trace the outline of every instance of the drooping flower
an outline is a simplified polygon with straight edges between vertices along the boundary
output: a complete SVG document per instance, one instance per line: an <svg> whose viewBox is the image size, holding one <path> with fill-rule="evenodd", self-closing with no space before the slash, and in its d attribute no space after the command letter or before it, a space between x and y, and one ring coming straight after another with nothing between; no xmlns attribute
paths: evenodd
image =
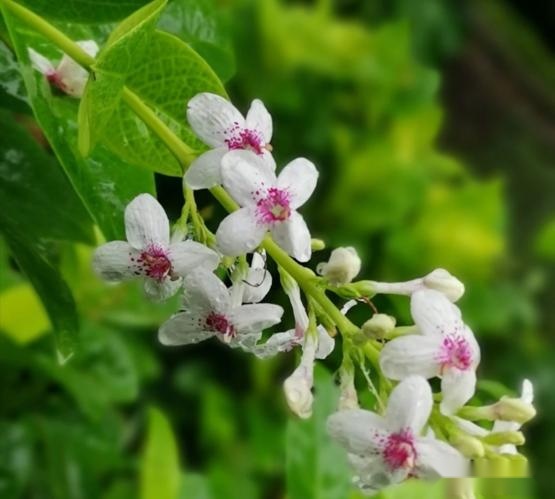
<svg viewBox="0 0 555 499"><path fill-rule="evenodd" d="M413 293L411 299L411 313L419 334L408 335L393 339L385 345L380 355L380 364L385 375L392 379L400 380L411 375L419 375L429 379L438 376L442 378L442 391L443 397L440 408L444 414L453 414L474 395L476 380L476 369L480 360L480 350L473 333L468 326L463 323L459 308L449 301L444 294L435 290L425 289Z"/></svg>
<svg viewBox="0 0 555 499"><path fill-rule="evenodd" d="M409 477L431 478L448 477L462 477L468 474L468 461L456 450L446 443L431 436L421 436L431 412L433 403L431 388L423 377L412 376L403 380L391 393L386 411L383 417L371 411L356 409L341 411L331 415L328 419L327 427L331 436L347 449L349 459L357 474L354 480L361 489L369 493L374 493L386 486L400 482Z"/></svg>
<svg viewBox="0 0 555 499"><path fill-rule="evenodd" d="M187 276L184 280L184 288L183 311L177 313L162 325L159 330L159 341L165 345L183 345L199 342L215 336L221 341L233 347L239 347L249 351L254 346L260 337L263 330L280 322L284 310L279 306L271 304L251 304L243 305L235 303L232 296L233 288L228 289L216 275L203 269L199 269Z"/></svg>
<svg viewBox="0 0 555 499"><path fill-rule="evenodd" d="M89 76L88 72L70 57L65 53L56 68L53 63L42 55L32 49L28 49L30 59L34 68L45 76L50 83L68 95L75 98L81 98L83 94L84 88ZM99 48L94 40L85 40L76 42L85 52L95 58Z"/></svg>
<svg viewBox="0 0 555 499"><path fill-rule="evenodd" d="M329 261L318 264L317 268L317 272L326 278L332 285L337 286L349 283L353 280L360 271L361 267L361 261L356 251L353 247L341 247L333 250L330 256Z"/></svg>
<svg viewBox="0 0 555 499"><path fill-rule="evenodd" d="M522 425L521 423L514 421L510 421L496 420L493 426L491 433L508 432L518 431ZM533 384L527 379L523 380L520 401L528 406L532 406L534 397ZM511 444L504 444L499 447L498 452L504 454L517 454L516 446Z"/></svg>
<svg viewBox="0 0 555 499"><path fill-rule="evenodd" d="M219 262L219 254L199 243L188 240L171 243L169 221L162 207L155 198L148 194L140 194L129 203L125 211L125 225L127 241L113 241L103 245L96 250L93 261L93 269L104 279L110 281L121 281L137 278L145 278L145 293L154 300L163 300L175 294L181 286L183 276L200 267L212 270L216 268Z"/></svg>
<svg viewBox="0 0 555 499"><path fill-rule="evenodd" d="M222 161L222 174L225 187L241 208L227 216L221 223L216 234L218 245L224 254L235 256L253 251L261 242L267 231L270 231L276 243L297 260L303 262L309 261L311 254L311 240L308 228L303 218L296 210L308 200L316 185L318 173L314 165L304 158L297 158L285 166L278 177L253 153L246 151L234 151L227 154Z"/></svg>
<svg viewBox="0 0 555 499"><path fill-rule="evenodd" d="M275 162L271 153L272 120L270 115L261 101L257 99L253 101L245 119L241 114L229 101L219 95L208 93L200 93L191 99L188 104L187 117L192 129L202 141L213 148L200 156L191 164L186 173L184 179L185 184L194 189L209 188L222 183L221 170L221 160L227 152L235 150L248 150L259 156L270 169L275 170Z"/></svg>

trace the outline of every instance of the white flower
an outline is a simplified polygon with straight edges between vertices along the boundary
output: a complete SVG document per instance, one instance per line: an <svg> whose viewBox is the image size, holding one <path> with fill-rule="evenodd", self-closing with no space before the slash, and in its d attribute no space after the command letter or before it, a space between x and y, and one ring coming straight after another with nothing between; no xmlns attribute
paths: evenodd
<svg viewBox="0 0 555 499"><path fill-rule="evenodd" d="M89 76L88 72L65 53L56 68L52 62L32 49L28 49L30 59L33 67L45 76L49 82L70 96L76 98L81 98L83 94L84 88ZM95 58L99 48L94 40L87 40L85 41L78 41L77 44L88 54Z"/></svg>
<svg viewBox="0 0 555 499"><path fill-rule="evenodd" d="M414 293L411 298L411 313L420 334L408 335L394 339L385 345L380 355L380 364L385 375L390 378L399 380L414 374L429 378L441 376L443 397L440 408L444 414L453 414L474 395L476 380L476 369L480 360L480 349L470 328L463 323L460 310L438 291L425 289Z"/></svg>
<svg viewBox="0 0 555 499"><path fill-rule="evenodd" d="M241 208L227 216L221 223L216 234L218 244L223 253L230 256L237 256L254 250L261 242L269 229L275 241L289 254L301 262L309 261L311 254L311 237L307 226L303 218L296 210L308 200L316 185L318 173L314 165L304 158L295 159L285 167L277 178L274 172L266 166L262 160L249 151L234 151L227 154L222 161L222 174L225 187Z"/></svg>
<svg viewBox="0 0 555 499"><path fill-rule="evenodd" d="M245 119L237 109L227 100L221 96L209 93L201 93L192 98L188 103L187 118L193 130L201 140L213 148L200 156L189 166L184 178L184 183L193 189L209 188L222 183L221 170L221 160L228 151L237 150L248 150L258 155L270 169L275 170L275 162L271 153L272 120L270 115L261 101L257 99L253 101Z"/></svg>
<svg viewBox="0 0 555 499"><path fill-rule="evenodd" d="M145 291L150 298L161 300L175 294L182 284L182 277L200 266L211 271L217 267L219 260L217 253L203 245L193 241L183 241L170 243L170 231L168 219L162 207L155 198L148 194L141 194L129 203L125 211L125 228L128 242L122 241L113 241L103 245L96 250L93 261L93 268L104 279L110 281L121 281L141 277L145 278Z"/></svg>
<svg viewBox="0 0 555 499"><path fill-rule="evenodd" d="M329 261L318 264L317 268L317 272L326 278L332 285L337 286L349 283L357 276L361 268L361 261L356 251L353 247L341 247L333 250L330 256Z"/></svg>
<svg viewBox="0 0 555 499"><path fill-rule="evenodd" d="M506 432L518 431L522 426L519 422L496 420L493 426L491 433ZM525 404L532 406L534 397L533 384L527 379L523 381L520 400ZM503 454L516 454L517 452L516 447L511 444L505 444L499 447L498 451Z"/></svg>
<svg viewBox="0 0 555 499"><path fill-rule="evenodd" d="M391 393L386 411L383 417L373 412L359 409L355 409L337 412L329 417L327 425L330 435L346 448L350 460L357 473L354 481L366 492L373 493L388 485L398 483L409 477L434 478L467 476L468 471L468 462L459 452L449 445L431 436L421 436L431 412L433 403L431 390L424 378L417 376L412 376L403 380Z"/></svg>
<svg viewBox="0 0 555 499"><path fill-rule="evenodd" d="M284 310L279 306L271 304L251 304L243 305L234 303L232 296L233 289L228 289L220 279L211 272L200 269L187 276L184 280L184 290L183 311L176 314L160 327L159 334L159 341L165 345L183 345L199 342L215 336L223 342L233 347L240 347L249 351L261 336L262 330L280 322Z"/></svg>
<svg viewBox="0 0 555 499"><path fill-rule="evenodd" d="M263 300L271 288L273 279L271 274L266 268L266 255L263 250L261 253L255 252L252 256L251 264L246 277L243 282L243 290L242 303L257 303Z"/></svg>

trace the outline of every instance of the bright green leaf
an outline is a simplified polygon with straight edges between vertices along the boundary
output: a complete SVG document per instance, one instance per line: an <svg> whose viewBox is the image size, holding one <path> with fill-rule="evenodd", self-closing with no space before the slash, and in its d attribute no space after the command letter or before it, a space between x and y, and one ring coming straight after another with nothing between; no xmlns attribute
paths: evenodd
<svg viewBox="0 0 555 499"><path fill-rule="evenodd" d="M176 37L163 32L155 31L145 52L143 60L129 75L126 84L138 97L154 110L158 117L192 149L201 150L205 147L195 136L186 121L186 103L199 92L209 92L225 95L225 91L217 76L203 59L185 43ZM125 103L121 101L106 130L103 141L112 151L130 163L167 175L182 176L182 168L165 146L129 108Z"/></svg>
<svg viewBox="0 0 555 499"><path fill-rule="evenodd" d="M141 59L160 14L166 4L166 0L155 0L131 15L116 27L99 53L92 68L95 78L90 78L86 86L79 109L79 150L86 157L99 140L119 101L127 75L138 63Z"/></svg>
<svg viewBox="0 0 555 499"><path fill-rule="evenodd" d="M170 423L162 412L155 408L150 408L148 416L148 430L146 444L142 456L140 478L141 485L140 495L141 499L178 499L181 478L177 445Z"/></svg>
<svg viewBox="0 0 555 499"><path fill-rule="evenodd" d="M286 439L286 459L287 487L289 499L342 499L346 498L351 487L350 482L351 472L347 464L345 451L332 441L326 430L326 421L328 416L336 410L339 397L339 390L335 385L331 375L323 368L317 368L315 372L315 398L312 417L308 420L292 419L288 423Z"/></svg>

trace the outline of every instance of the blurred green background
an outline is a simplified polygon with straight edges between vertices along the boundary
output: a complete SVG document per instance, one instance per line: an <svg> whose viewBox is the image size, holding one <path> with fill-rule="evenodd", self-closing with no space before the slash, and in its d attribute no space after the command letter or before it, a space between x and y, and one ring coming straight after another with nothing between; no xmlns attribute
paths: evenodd
<svg viewBox="0 0 555 499"><path fill-rule="evenodd" d="M289 2L276 0L174 1L163 16L161 26L188 41L226 81L230 97L244 112L254 97L262 98L274 118L274 151L279 166L301 155L316 162L321 172L319 188L304 211L314 236L323 238L329 246L355 245L363 259L363 277L379 280L406 280L443 266L466 283L467 291L460 305L483 350L477 399L487 403L510 391L518 391L525 376L535 383L538 417L526 426L526 454L532 462L533 480L498 480L482 484L482 497L555 498L552 472L555 462L554 322L555 318L555 60L553 56L555 9L552 3L509 0L468 1L352 0ZM147 304L138 285L107 287L90 273L91 246L60 241L43 249L57 260L74 294L82 320L79 352L63 367L56 361L49 321L37 297L2 241L0 251L0 498L205 499L340 499L359 496L348 490L349 475L340 451L328 441L324 429L325 415L334 409L336 390L331 379L341 360L336 352L318 371L315 417L309 422L294 421L285 407L280 384L296 364L294 352L264 362L215 342L181 348L163 348L156 340L156 327L176 309L177 301L162 305ZM36 161L56 162L44 144L25 103L17 98L8 46L2 45L2 89L3 125L16 116L19 123L3 131L2 156L30 146ZM180 179L157 177L158 197L175 220L182 204ZM439 486L409 483L380 495L384 498L443 497ZM378 308L408 321L407 300L375 299ZM224 213L203 193L198 200L208 224L214 229ZM272 300L285 305L283 293L273 290ZM313 263L327 259L327 251L314 254Z"/></svg>

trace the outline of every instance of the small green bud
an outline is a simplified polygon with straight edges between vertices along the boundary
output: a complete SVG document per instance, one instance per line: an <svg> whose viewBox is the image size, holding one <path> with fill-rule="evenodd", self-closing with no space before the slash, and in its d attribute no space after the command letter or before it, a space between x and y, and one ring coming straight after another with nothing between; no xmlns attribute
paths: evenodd
<svg viewBox="0 0 555 499"><path fill-rule="evenodd" d="M483 457L485 453L485 449L483 444L479 439L466 434L461 432L454 435L449 439L450 443L462 453L466 457L471 459Z"/></svg>
<svg viewBox="0 0 555 499"><path fill-rule="evenodd" d="M350 283L360 271L361 265L361 261L356 251L353 247L341 247L333 250L331 254L328 262L322 262L317 265L317 273L326 278L331 285L335 286L339 286Z"/></svg>
<svg viewBox="0 0 555 499"><path fill-rule="evenodd" d="M326 245L324 241L320 239L313 238L312 240L311 238L311 248L313 252L320 251L324 249L325 249Z"/></svg>
<svg viewBox="0 0 555 499"><path fill-rule="evenodd" d="M373 297L376 293L375 292L374 285L373 281L363 280L364 281L359 281L352 284L352 285L356 291L361 297L365 297L369 298Z"/></svg>
<svg viewBox="0 0 555 499"><path fill-rule="evenodd" d="M505 421L513 421L521 424L525 423L536 416L536 411L532 404L526 402L519 398L514 398L504 397L493 405L495 413L497 419Z"/></svg>
<svg viewBox="0 0 555 499"><path fill-rule="evenodd" d="M519 445L524 445L525 439L523 433L519 431L508 431L504 432L500 432L490 433L482 439L487 444L498 446L506 444Z"/></svg>
<svg viewBox="0 0 555 499"><path fill-rule="evenodd" d="M395 318L386 314L376 313L362 325L362 331L365 336L371 339L383 339L395 328L396 322Z"/></svg>

